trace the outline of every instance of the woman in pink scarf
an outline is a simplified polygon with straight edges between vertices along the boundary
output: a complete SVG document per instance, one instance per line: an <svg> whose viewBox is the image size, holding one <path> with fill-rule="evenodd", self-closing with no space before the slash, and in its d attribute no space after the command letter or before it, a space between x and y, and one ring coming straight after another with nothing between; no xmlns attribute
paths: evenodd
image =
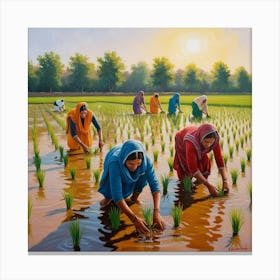
<svg viewBox="0 0 280 280"><path fill-rule="evenodd" d="M208 189L211 195L216 196L218 193L216 188L207 179L211 170L211 162L207 154L208 153L213 150L215 160L223 181L223 192L229 192L227 176L225 170L225 166L219 142L219 136L215 127L210 124L203 124L199 126L189 126L176 133L175 140L175 149L174 168L177 172L180 181L185 177L192 177L196 178L197 182L205 185Z"/></svg>

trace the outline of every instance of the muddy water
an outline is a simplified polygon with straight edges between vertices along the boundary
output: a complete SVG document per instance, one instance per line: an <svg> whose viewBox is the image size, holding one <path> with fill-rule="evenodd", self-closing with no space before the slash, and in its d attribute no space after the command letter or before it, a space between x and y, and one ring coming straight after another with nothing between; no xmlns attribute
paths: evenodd
<svg viewBox="0 0 280 280"><path fill-rule="evenodd" d="M80 247L81 251L96 252L121 251L128 252L233 252L252 252L252 214L248 189L248 185L251 181L251 165L248 161L243 175L240 170L240 158L246 158L246 150L251 148L251 110L234 108L212 108L212 122L217 126L223 140L223 152L228 154L229 146L235 146L235 141L240 140L243 136L247 136L242 148L234 149L233 158L228 160L227 168L230 185L230 192L226 197L210 198L206 188L202 185L197 186L193 193L187 193L178 185L176 172L170 172L167 161L171 156L170 148L174 146L174 136L177 130L190 123L187 114L180 115L178 119L170 120L165 115L157 116L131 116L131 106L103 104L93 104L89 107L94 111L97 119L102 125L105 144L103 151L90 156L91 166L88 170L85 161L86 156L82 153L70 156L68 166L64 168L64 164L60 159L59 151L55 151L40 110L44 111L51 126L55 132L59 144L67 150L65 132L53 117L46 111L52 107L40 105L29 105L28 148L28 194L32 204L32 211L29 223L28 245L29 251L58 252L56 251L73 252L73 247L69 229L69 224L71 220L78 218L83 232ZM149 155L153 162L153 151L159 151L158 162L153 164L159 179L161 175L169 174L170 180L167 194L161 197L161 213L166 224L166 230L162 232L155 232L148 238L137 236L134 227L127 217L122 214L120 228L116 231L112 231L108 215L108 211L100 210L99 203L103 196L97 192L98 186L93 176L93 170L98 169L102 171L103 160L111 146L121 142L129 138L140 140L147 146ZM40 189L36 176L36 170L33 160L34 154L32 136L34 110L38 110L37 128L38 127L37 137L42 160L41 167L45 172L44 186ZM244 222L238 235L232 238L232 231L229 217L229 213L232 208L242 209L243 218ZM183 207L182 219L179 227L175 229L171 213L172 205L180 203ZM63 194L64 191L73 193L74 197L72 210L66 210ZM147 186L140 197L144 206L152 206L152 198ZM209 180L215 184L220 180L214 160ZM236 167L239 171L239 176L236 185L232 185L230 171ZM137 215L142 216L140 205L131 205L132 209ZM71 180L69 168L77 168L76 180ZM65 114L57 114L59 118L64 121ZM165 143L165 149L162 153L161 143ZM94 149L98 143L95 135Z"/></svg>

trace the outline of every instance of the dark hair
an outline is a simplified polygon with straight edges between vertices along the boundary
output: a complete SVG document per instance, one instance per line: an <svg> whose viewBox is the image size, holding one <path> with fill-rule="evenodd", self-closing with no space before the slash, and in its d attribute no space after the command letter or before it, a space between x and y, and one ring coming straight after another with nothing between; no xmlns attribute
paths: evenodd
<svg viewBox="0 0 280 280"><path fill-rule="evenodd" d="M81 112L85 110L87 110L87 106L85 104L80 107L80 112Z"/></svg>
<svg viewBox="0 0 280 280"><path fill-rule="evenodd" d="M217 132L213 131L215 132L211 132L204 137L203 139L215 138L215 140L217 136Z"/></svg>
<svg viewBox="0 0 280 280"><path fill-rule="evenodd" d="M127 158L126 160L129 160L142 159L144 158L143 152L136 151L136 152L131 153Z"/></svg>

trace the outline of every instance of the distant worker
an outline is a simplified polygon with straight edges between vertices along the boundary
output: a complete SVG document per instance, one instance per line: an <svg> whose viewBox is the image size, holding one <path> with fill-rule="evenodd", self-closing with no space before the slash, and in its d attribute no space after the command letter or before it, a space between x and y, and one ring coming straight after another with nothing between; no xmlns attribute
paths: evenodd
<svg viewBox="0 0 280 280"><path fill-rule="evenodd" d="M193 118L200 120L202 119L203 115L204 113L208 119L210 116L208 112L207 97L206 95L202 95L195 98L192 103L192 112Z"/></svg>
<svg viewBox="0 0 280 280"><path fill-rule="evenodd" d="M53 111L54 110L56 112L61 112L65 111L65 106L64 101L62 98L61 100L57 100L53 103L54 107Z"/></svg>
<svg viewBox="0 0 280 280"><path fill-rule="evenodd" d="M133 108L134 114L141 114L145 112L147 112L147 111L144 101L144 91L139 91L135 97L133 101Z"/></svg>
<svg viewBox="0 0 280 280"><path fill-rule="evenodd" d="M179 93L175 93L169 100L168 107L168 114L171 115L177 115L178 112L182 113L180 106L181 105L180 102L180 95Z"/></svg>
<svg viewBox="0 0 280 280"><path fill-rule="evenodd" d="M76 105L76 108L69 111L67 115L66 123L67 143L71 151L77 150L81 148L83 149L85 153L88 153L92 145L91 122L97 130L99 139L99 143L98 145L101 152L104 144L102 138L102 132L101 128L92 112L87 108L87 104L85 102L81 102Z"/></svg>
<svg viewBox="0 0 280 280"><path fill-rule="evenodd" d="M154 114L158 114L159 112L159 108L163 114L164 112L161 106L161 104L159 99L159 95L158 93L154 93L154 94L150 99L150 113Z"/></svg>

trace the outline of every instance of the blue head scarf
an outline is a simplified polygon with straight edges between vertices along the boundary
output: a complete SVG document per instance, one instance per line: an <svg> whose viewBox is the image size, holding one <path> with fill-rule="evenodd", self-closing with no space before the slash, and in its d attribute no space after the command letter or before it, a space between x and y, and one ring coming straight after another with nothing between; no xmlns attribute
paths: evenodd
<svg viewBox="0 0 280 280"><path fill-rule="evenodd" d="M180 95L179 93L175 93L169 100L168 106L168 110L169 114L173 114L176 113L176 105L177 103L180 108Z"/></svg>
<svg viewBox="0 0 280 280"><path fill-rule="evenodd" d="M121 172L122 178L125 183L136 183L139 178L146 170L147 166L147 157L143 145L139 141L133 140L127 140L124 144L113 147L106 156L104 162L104 168L100 182L100 187L108 182L107 178L109 173L109 165L113 162L117 162ZM125 164L126 160L128 156L137 151L143 153L143 157L141 165L137 168L135 172L134 171L132 176Z"/></svg>

